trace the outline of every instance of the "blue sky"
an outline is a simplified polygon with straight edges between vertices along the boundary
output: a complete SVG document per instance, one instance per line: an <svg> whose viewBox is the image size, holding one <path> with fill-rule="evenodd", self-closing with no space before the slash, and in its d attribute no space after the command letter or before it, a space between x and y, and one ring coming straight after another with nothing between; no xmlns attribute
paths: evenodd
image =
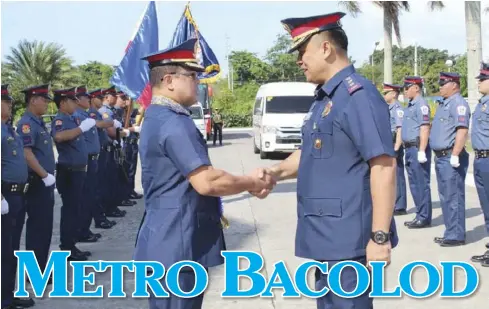
<svg viewBox="0 0 489 309"><path fill-rule="evenodd" d="M54 2L1 2L1 51L2 59L20 39L35 40L61 43L77 65L93 60L114 65L118 65L139 18L148 2L96 2L86 1ZM191 5L192 14L202 33L217 56L224 71L227 70L226 59L226 35L231 50L247 50L263 56L268 48L272 46L277 35L284 32L279 20L286 18L316 15L342 10L337 1L305 2L215 2L193 1ZM466 50L465 37L464 6L462 1L446 2L446 9L442 12L430 13L425 2L417 1L411 3L411 13L404 13L401 17L401 29L404 45L412 44L416 40L424 47L446 49L451 53L462 53ZM382 11L369 2L362 2L363 13L356 18L347 15L342 21L350 41L350 54L358 63L366 60L374 47L374 42L380 41L382 47ZM160 39L160 50L167 46L186 3L179 1L161 1L157 3ZM483 46L484 58L489 60L489 31L484 31L483 36ZM484 14L483 19L483 29L489 29L489 14ZM482 1L483 6L489 6L489 1Z"/></svg>

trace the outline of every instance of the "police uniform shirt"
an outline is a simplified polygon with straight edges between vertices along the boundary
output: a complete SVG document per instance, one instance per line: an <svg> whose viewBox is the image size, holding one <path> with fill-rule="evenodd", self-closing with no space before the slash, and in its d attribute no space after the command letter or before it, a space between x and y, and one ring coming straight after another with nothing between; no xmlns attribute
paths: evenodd
<svg viewBox="0 0 489 309"><path fill-rule="evenodd" d="M424 98L420 95L410 101L408 105L404 110L403 120L403 124L401 132L402 142L416 142L419 137L419 134L421 125L430 124L430 108L428 104Z"/></svg>
<svg viewBox="0 0 489 309"><path fill-rule="evenodd" d="M176 103L168 103L168 99L161 97L153 97L152 103L145 112L145 119L140 140L140 156L142 172L142 184L145 194L145 202L147 215L138 237L135 255L136 260L151 260L160 261L166 268L181 260L193 260L207 267L219 265L224 262L220 252L225 249L223 234L220 221L219 198L200 195L192 186L187 178L191 172L200 167L211 165L205 140L196 127L187 110Z"/></svg>
<svg viewBox="0 0 489 309"><path fill-rule="evenodd" d="M382 155L395 156L390 126L388 106L372 83L357 73L351 64L333 76L327 83L317 88L316 99L305 119L302 129L303 142L297 181L298 218L296 238L296 256L318 260L340 260L364 256L372 231L372 199L370 189L370 169L368 161ZM397 237L394 219L389 230L394 234L391 243L394 248L397 244Z"/></svg>
<svg viewBox="0 0 489 309"><path fill-rule="evenodd" d="M42 118L35 115L27 110L17 124L17 132L22 139L24 147L29 147L40 164L48 173L53 174L55 170L55 157L53 147L53 142L51 137ZM29 167L29 172L34 172L30 169Z"/></svg>
<svg viewBox="0 0 489 309"><path fill-rule="evenodd" d="M1 126L1 134L2 138L1 143L1 180L6 182L17 183L26 183L28 178L28 167L24 156L23 147L23 143L21 139L15 131L12 126L2 123Z"/></svg>
<svg viewBox="0 0 489 309"><path fill-rule="evenodd" d="M97 128L98 135L99 139L100 146L102 147L107 144L107 143L109 140L108 135L106 129L102 128ZM98 110L92 107L88 110L88 113L89 117L97 121L99 121L103 120L102 116L98 111Z"/></svg>
<svg viewBox="0 0 489 309"><path fill-rule="evenodd" d="M115 119L113 111L109 105L103 104L101 108L98 111L102 117L103 121L104 120L110 121ZM112 139L107 135L107 139L108 141L112 141Z"/></svg>
<svg viewBox="0 0 489 309"><path fill-rule="evenodd" d="M86 145L86 147L88 154L98 154L100 151L100 144L99 137L96 126L93 126L91 129L83 133L85 139ZM72 116L78 119L80 123L84 120L88 118L91 118L88 112L82 109L78 109Z"/></svg>
<svg viewBox="0 0 489 309"><path fill-rule="evenodd" d="M403 109L401 105L398 101L393 102L395 103L389 104L390 120L391 128L391 132L394 133L396 132L397 128L401 127L402 125L403 113L404 115Z"/></svg>
<svg viewBox="0 0 489 309"><path fill-rule="evenodd" d="M472 122L471 139L472 145L475 150L489 150L489 95L485 95L487 96L482 97L480 101L476 106L475 110L472 116Z"/></svg>
<svg viewBox="0 0 489 309"><path fill-rule="evenodd" d="M58 163L60 164L72 166L78 166L87 165L88 161L88 153L84 135L80 135L70 141L66 141L59 143L55 143L58 151ZM52 122L52 130L51 132L53 137L59 132L76 128L80 125L80 120L74 116L59 112L58 112Z"/></svg>
<svg viewBox="0 0 489 309"><path fill-rule="evenodd" d="M456 129L460 127L465 128L469 128L470 118L470 109L467 103L460 93L456 93L443 101L438 107L434 117L431 129L429 141L431 149L436 150L442 150L454 147L456 133Z"/></svg>

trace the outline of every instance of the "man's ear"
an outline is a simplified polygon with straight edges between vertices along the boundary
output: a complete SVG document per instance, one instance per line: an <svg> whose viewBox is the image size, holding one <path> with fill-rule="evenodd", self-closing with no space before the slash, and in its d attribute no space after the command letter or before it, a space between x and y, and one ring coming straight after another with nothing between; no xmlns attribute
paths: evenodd
<svg viewBox="0 0 489 309"><path fill-rule="evenodd" d="M333 52L334 46L330 41L324 40L320 45L321 52L323 53L323 59L328 59Z"/></svg>
<svg viewBox="0 0 489 309"><path fill-rule="evenodd" d="M166 89L167 88L170 90L174 90L173 80L173 76L169 74L167 74L163 76L162 84L166 85Z"/></svg>

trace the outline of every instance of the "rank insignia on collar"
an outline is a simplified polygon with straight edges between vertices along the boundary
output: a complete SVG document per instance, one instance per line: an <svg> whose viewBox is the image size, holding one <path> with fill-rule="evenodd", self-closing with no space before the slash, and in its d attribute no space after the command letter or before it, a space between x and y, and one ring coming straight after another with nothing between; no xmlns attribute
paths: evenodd
<svg viewBox="0 0 489 309"><path fill-rule="evenodd" d="M314 147L317 149L320 149L322 147L322 143L321 139L316 139L314 143Z"/></svg>
<svg viewBox="0 0 489 309"><path fill-rule="evenodd" d="M30 125L26 124L25 123L22 127L22 132L25 134L30 133Z"/></svg>
<svg viewBox="0 0 489 309"><path fill-rule="evenodd" d="M323 112L322 113L322 118L326 117L330 112L332 107L333 103L334 102L330 101L325 105Z"/></svg>

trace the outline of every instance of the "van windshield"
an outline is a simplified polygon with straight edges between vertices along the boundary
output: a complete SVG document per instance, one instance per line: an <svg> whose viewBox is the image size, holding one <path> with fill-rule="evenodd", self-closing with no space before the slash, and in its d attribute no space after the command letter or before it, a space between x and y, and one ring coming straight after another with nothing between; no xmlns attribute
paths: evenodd
<svg viewBox="0 0 489 309"><path fill-rule="evenodd" d="M202 119L203 117L203 115L202 110L200 106L191 106L189 109L191 113L191 118L194 119Z"/></svg>
<svg viewBox="0 0 489 309"><path fill-rule="evenodd" d="M307 113L311 106L314 101L314 96L277 96L275 97L267 97L266 108L266 113Z"/></svg>

